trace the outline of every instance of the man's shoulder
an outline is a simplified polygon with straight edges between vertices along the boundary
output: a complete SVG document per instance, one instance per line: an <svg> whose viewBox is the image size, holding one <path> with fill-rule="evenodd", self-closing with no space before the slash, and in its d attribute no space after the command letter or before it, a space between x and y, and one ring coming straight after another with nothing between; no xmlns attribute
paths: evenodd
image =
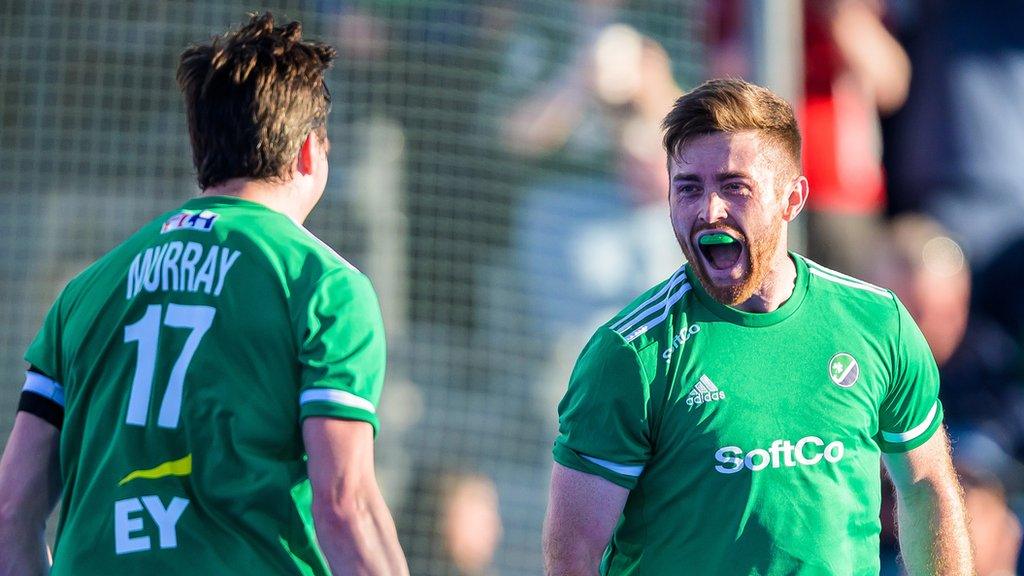
<svg viewBox="0 0 1024 576"><path fill-rule="evenodd" d="M171 236L179 230L183 230L182 239L203 240L202 235L195 232L211 231L210 242L241 251L245 255L276 268L287 278L294 280L315 279L331 273L358 276L362 275L353 265L302 225L286 215L254 202L229 203L222 199L225 203L221 205L203 206L200 210L189 203L168 214L159 231L160 235Z"/></svg>
<svg viewBox="0 0 1024 576"><path fill-rule="evenodd" d="M823 266L809 259L802 257L807 267L809 292L819 305L832 313L820 317L822 322L841 323L844 317L875 328L889 328L899 321L899 300L891 290Z"/></svg>
<svg viewBox="0 0 1024 576"><path fill-rule="evenodd" d="M892 311L896 297L891 290L826 267L805 257L800 256L807 265L809 289L825 297L860 302L882 309Z"/></svg>
<svg viewBox="0 0 1024 576"><path fill-rule="evenodd" d="M600 328L616 334L626 343L633 344L643 336L649 336L667 328L671 323L666 321L681 309L686 307L692 286L686 274L686 263L677 269L672 275L649 289L634 299Z"/></svg>
<svg viewBox="0 0 1024 576"><path fill-rule="evenodd" d="M176 213L178 209L165 212L144 225L117 245L89 264L69 280L62 292L64 298L72 297L85 288L95 287L96 283L111 282L117 283L122 275L110 273L112 269L122 269L126 270L132 259L139 251L145 249L150 243L153 236L159 233L161 223Z"/></svg>

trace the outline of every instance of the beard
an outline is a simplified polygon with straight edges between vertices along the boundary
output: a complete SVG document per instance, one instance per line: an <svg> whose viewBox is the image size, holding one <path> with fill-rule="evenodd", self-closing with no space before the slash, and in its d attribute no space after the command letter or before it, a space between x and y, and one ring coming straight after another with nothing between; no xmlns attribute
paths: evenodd
<svg viewBox="0 0 1024 576"><path fill-rule="evenodd" d="M681 236L678 229L675 233L678 243L706 292L717 301L728 306L735 306L749 300L758 289L762 286L772 267L772 263L781 241L780 234L782 223L781 219L774 219L769 225L749 235L745 234L737 227L726 221L694 227L689 238ZM690 239L700 231L709 228L719 228L729 230L743 245L742 261L746 263L744 274L737 280L727 284L718 284L713 281L707 271L707 261L703 255L691 249Z"/></svg>

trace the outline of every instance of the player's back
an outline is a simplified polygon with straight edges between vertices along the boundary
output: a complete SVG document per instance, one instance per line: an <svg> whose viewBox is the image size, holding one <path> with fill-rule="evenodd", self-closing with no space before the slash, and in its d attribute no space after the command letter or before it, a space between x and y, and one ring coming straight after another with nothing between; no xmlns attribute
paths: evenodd
<svg viewBox="0 0 1024 576"><path fill-rule="evenodd" d="M198 198L155 220L73 280L63 292L27 357L34 366L63 385L66 414L60 442L64 490L53 574L165 573L172 568L194 574L316 574L328 572L313 535L300 418L312 414L356 417L373 423L382 372L372 373L370 383L346 381L346 375L331 375L322 335L330 332L338 309L370 317L369 324L379 325L379 311L367 279L288 217L255 203L228 197ZM363 332L354 346L373 344L383 353L382 332ZM339 386L324 385L324 378L335 378Z"/></svg>

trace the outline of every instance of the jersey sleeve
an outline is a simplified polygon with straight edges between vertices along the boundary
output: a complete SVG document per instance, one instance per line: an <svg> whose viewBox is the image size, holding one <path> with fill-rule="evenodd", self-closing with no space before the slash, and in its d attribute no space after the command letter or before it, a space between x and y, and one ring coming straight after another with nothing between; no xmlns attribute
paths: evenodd
<svg viewBox="0 0 1024 576"><path fill-rule="evenodd" d="M47 314L39 331L29 346L24 357L30 367L26 374L26 378L18 405L18 410L33 414L49 422L58 429L62 427L65 404L63 381L61 336L62 332L62 297L58 298Z"/></svg>
<svg viewBox="0 0 1024 576"><path fill-rule="evenodd" d="M555 441L553 451L554 460L564 466L601 477L627 489L634 487L651 453L648 410L649 402L649 386L636 352L617 333L605 327L597 332L581 353L571 376L567 391L559 406L559 433Z"/></svg>
<svg viewBox="0 0 1024 576"><path fill-rule="evenodd" d="M376 412L383 385L386 353L383 325L379 304L369 279L360 274L338 271L326 275L319 280L301 314L299 363L301 371L300 419L316 416L365 421L372 424L375 435L380 427Z"/></svg>
<svg viewBox="0 0 1024 576"><path fill-rule="evenodd" d="M61 381L63 377L61 368L62 364L61 338L62 330L62 310L63 294L52 306L48 312L40 329L26 351L24 358L37 372L57 381Z"/></svg>
<svg viewBox="0 0 1024 576"><path fill-rule="evenodd" d="M909 451L925 443L941 425L943 416L942 406L938 398L939 384L938 369L925 338L902 303L897 300L899 326L890 388L880 407L879 422L879 433L875 438L883 452L892 453Z"/></svg>

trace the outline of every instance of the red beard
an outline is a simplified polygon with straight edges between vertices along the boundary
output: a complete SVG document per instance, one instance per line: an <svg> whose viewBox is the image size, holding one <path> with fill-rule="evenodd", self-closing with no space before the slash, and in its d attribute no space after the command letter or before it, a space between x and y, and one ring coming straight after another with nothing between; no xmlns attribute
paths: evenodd
<svg viewBox="0 0 1024 576"><path fill-rule="evenodd" d="M781 219L775 219L768 227L751 236L744 235L740 240L744 243L743 258L746 263L746 274L736 282L724 285L715 284L710 278L705 267L706 261L703 255L693 253L690 249L690 243L676 231L676 236L682 250L706 292L721 303L730 306L736 306L748 300L760 288L771 269L772 262L781 240L779 234L782 223ZM739 231L736 227L726 224L726 228Z"/></svg>

